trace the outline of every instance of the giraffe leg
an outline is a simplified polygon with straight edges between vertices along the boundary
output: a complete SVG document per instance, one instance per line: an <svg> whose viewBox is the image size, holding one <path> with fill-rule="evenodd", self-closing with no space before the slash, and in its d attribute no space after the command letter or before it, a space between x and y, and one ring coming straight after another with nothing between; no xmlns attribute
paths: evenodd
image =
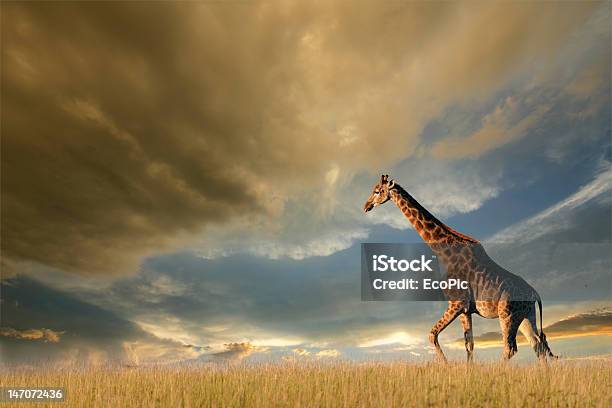
<svg viewBox="0 0 612 408"><path fill-rule="evenodd" d="M439 344L438 339L438 334L442 331L460 315L464 309L462 303L449 303L448 307L444 314L434 326L431 330L429 337L430 342L434 345L438 357L441 361L445 362L447 361L445 356Z"/></svg>
<svg viewBox="0 0 612 408"><path fill-rule="evenodd" d="M503 358L508 361L517 351L516 337L518 329L520 324L523 319L517 319L515 316L509 315L502 317L500 315L500 324L502 332L503 338L504 349L503 354Z"/></svg>
<svg viewBox="0 0 612 408"><path fill-rule="evenodd" d="M531 315L523 320L523 321L518 328L531 345L540 361L546 361L546 354L545 350L536 333L537 328L535 318L535 312L533 316Z"/></svg>
<svg viewBox="0 0 612 408"><path fill-rule="evenodd" d="M551 351L546 340L546 336L542 333L542 339L537 333L538 331L536 323L536 313L535 306L534 305L527 311L527 316L519 328L523 334L528 339L536 354L541 361L546 362L547 357L554 359L558 358Z"/></svg>
<svg viewBox="0 0 612 408"><path fill-rule="evenodd" d="M473 356L474 344L472 326L472 318L471 314L464 313L460 315L460 317L464 333L465 345L466 350L467 354L467 361L470 362L473 360Z"/></svg>

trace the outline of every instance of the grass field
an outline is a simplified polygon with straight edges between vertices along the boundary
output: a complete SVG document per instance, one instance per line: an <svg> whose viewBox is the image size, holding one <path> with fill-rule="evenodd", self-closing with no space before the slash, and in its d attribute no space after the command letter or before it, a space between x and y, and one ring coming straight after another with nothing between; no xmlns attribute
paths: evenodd
<svg viewBox="0 0 612 408"><path fill-rule="evenodd" d="M237 366L207 366L184 368L155 367L151 368L91 369L53 371L15 370L2 374L0 380L1 386L46 386L65 387L67 391L66 403L9 404L18 407L32 406L71 407L150 407L157 406L180 407L235 407L239 406L258 407L288 406L293 407L326 407L487 406L519 407L532 406L569 407L573 406L606 407L611 405L612 366L606 363L594 364L556 363L549 366L535 365L523 366L496 364L452 365L395 363L337 363L325 364L289 363L277 365Z"/></svg>

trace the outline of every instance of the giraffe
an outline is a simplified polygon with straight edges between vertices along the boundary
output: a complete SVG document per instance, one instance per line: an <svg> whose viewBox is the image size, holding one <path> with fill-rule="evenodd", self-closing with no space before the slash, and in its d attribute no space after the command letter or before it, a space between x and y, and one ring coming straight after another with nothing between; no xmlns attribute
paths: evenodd
<svg viewBox="0 0 612 408"><path fill-rule="evenodd" d="M556 358L550 350L543 331L542 304L539 294L524 279L507 271L490 258L478 240L454 230L436 218L399 185L393 180L389 180L387 175L382 175L365 204L364 209L366 213L390 200L394 202L413 226L419 235L437 256L441 264L446 268L448 278L455 278L468 281L469 290L460 292L444 291L449 303L444 314L432 328L429 337L439 359L447 361L438 341L438 335L459 316L463 328L467 361L473 361L474 344L472 325L472 313L487 318L498 318L503 336L503 359L508 360L517 352L516 337L518 329L526 337L539 359L545 362L547 357ZM538 334L537 329L535 303L539 306L540 322L540 329Z"/></svg>

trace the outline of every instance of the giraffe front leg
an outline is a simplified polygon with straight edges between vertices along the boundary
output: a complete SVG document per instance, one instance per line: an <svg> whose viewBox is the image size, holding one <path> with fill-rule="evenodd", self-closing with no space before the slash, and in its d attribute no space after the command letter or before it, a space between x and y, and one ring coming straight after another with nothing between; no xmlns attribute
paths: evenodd
<svg viewBox="0 0 612 408"><path fill-rule="evenodd" d="M438 339L438 335L451 323L460 315L463 309L463 305L460 303L451 303L448 307L444 314L431 330L429 337L429 341L432 343L435 348L437 356L441 361L446 362L446 358L439 344Z"/></svg>
<svg viewBox="0 0 612 408"><path fill-rule="evenodd" d="M465 345L466 350L467 354L467 361L469 362L473 361L473 356L474 344L472 326L472 318L471 314L461 314L460 317L464 333Z"/></svg>

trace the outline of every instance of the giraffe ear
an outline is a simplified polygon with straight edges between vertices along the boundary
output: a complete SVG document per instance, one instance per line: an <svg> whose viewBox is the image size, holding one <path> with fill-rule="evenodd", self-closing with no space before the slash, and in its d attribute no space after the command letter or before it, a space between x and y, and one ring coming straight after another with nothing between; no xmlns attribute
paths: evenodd
<svg viewBox="0 0 612 408"><path fill-rule="evenodd" d="M393 189L391 188L395 187L395 182L393 179L389 181L388 180L387 185L388 189Z"/></svg>

